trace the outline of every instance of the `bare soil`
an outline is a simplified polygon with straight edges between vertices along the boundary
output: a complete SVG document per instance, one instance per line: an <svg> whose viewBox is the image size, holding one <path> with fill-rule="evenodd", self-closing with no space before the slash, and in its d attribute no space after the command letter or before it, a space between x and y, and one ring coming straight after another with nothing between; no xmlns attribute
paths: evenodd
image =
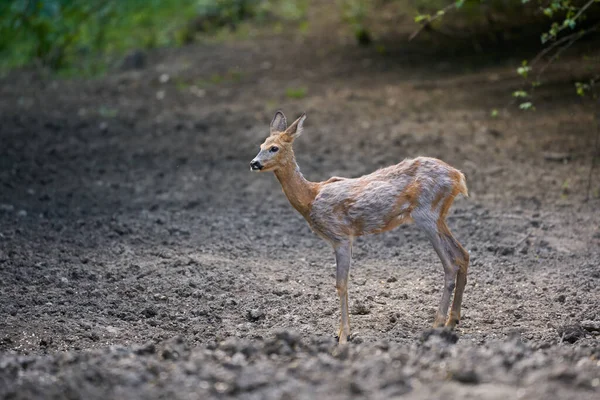
<svg viewBox="0 0 600 400"><path fill-rule="evenodd" d="M6 399L142 399L257 399L368 398L579 399L598 399L600 385L600 172L591 176L591 199L585 199L596 128L593 111L574 96L569 80L575 64L565 61L549 72L549 89L539 89L536 112L522 114L514 106L504 107L520 84L510 60L500 63L421 53L413 47L399 47L382 54L325 36L280 37L226 44L206 44L152 53L142 70L117 71L97 80L47 78L24 70L0 80L0 397ZM417 155L439 157L466 173L471 197L457 200L449 218L451 229L472 255L462 321L455 333L429 330L441 295L442 268L432 248L414 225L357 240L350 280L352 342L340 348L335 343L340 307L334 287L334 255L287 202L273 175L250 173L248 165L268 131L268 123L278 107L291 117L307 111L306 133L295 143L299 165L311 181L335 176L356 176ZM490 109L498 107L499 118L491 118Z"/></svg>

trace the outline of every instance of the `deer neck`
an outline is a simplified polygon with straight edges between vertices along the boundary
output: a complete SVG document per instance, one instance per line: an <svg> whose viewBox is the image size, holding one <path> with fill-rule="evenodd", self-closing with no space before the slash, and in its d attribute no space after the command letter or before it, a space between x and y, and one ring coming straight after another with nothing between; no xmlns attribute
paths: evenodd
<svg viewBox="0 0 600 400"><path fill-rule="evenodd" d="M316 184L305 179L301 173L294 157L290 161L274 172L281 185L284 193L293 207L305 217L308 219L309 217L311 205L317 194L317 189Z"/></svg>

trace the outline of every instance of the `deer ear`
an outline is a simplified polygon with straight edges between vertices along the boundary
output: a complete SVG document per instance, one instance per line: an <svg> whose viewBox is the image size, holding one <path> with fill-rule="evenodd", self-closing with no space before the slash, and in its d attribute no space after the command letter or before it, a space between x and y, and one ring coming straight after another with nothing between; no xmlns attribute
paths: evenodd
<svg viewBox="0 0 600 400"><path fill-rule="evenodd" d="M271 123L270 127L270 131L271 135L285 131L287 127L287 121L285 116L282 111L277 111Z"/></svg>
<svg viewBox="0 0 600 400"><path fill-rule="evenodd" d="M295 139L302 134L303 130L303 125L306 118L306 114L304 112L299 118L290 125L290 127L286 129L285 134L290 140L294 140Z"/></svg>

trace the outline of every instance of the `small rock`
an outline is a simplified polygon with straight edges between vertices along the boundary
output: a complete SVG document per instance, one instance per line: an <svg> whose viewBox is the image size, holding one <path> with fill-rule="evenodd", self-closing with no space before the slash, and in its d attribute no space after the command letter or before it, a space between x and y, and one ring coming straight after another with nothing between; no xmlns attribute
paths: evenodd
<svg viewBox="0 0 600 400"><path fill-rule="evenodd" d="M159 80L160 83L164 84L170 81L170 76L168 74L164 73L160 75Z"/></svg>
<svg viewBox="0 0 600 400"><path fill-rule="evenodd" d="M363 338L357 334L351 334L348 339L351 343L356 344L360 344L364 342Z"/></svg>
<svg viewBox="0 0 600 400"><path fill-rule="evenodd" d="M365 391L361 384L355 381L351 381L349 387L351 393L356 395L360 395L364 393Z"/></svg>
<svg viewBox="0 0 600 400"><path fill-rule="evenodd" d="M451 373L451 379L462 383L469 384L477 384L481 381L478 375L475 371L471 369L466 370L461 370L455 371Z"/></svg>
<svg viewBox="0 0 600 400"><path fill-rule="evenodd" d="M15 211L14 210L14 206L10 204L0 204L0 211L9 212Z"/></svg>
<svg viewBox="0 0 600 400"><path fill-rule="evenodd" d="M529 250L529 247L526 245L524 245L519 251L520 254L527 254Z"/></svg>
<svg viewBox="0 0 600 400"><path fill-rule="evenodd" d="M552 380L556 380L561 381L567 383L572 383L577 377L577 372L573 370L566 367L558 367L548 376Z"/></svg>
<svg viewBox="0 0 600 400"><path fill-rule="evenodd" d="M190 92L196 96L201 98L206 96L206 90L200 88L194 85L190 87Z"/></svg>
<svg viewBox="0 0 600 400"><path fill-rule="evenodd" d="M300 341L300 337L298 333L292 331L286 330L280 330L275 333L275 337L279 340L286 342L289 346L293 347L297 345Z"/></svg>
<svg viewBox="0 0 600 400"><path fill-rule="evenodd" d="M20 217L26 217L27 215L27 211L25 210L20 210L17 212L17 216Z"/></svg>
<svg viewBox="0 0 600 400"><path fill-rule="evenodd" d="M388 284L389 283L397 282L397 278L392 276L393 277L389 277L387 280Z"/></svg>
<svg viewBox="0 0 600 400"><path fill-rule="evenodd" d="M581 322L581 327L585 330L591 332L600 332L600 321L599 321L586 320Z"/></svg>
<svg viewBox="0 0 600 400"><path fill-rule="evenodd" d="M135 354L140 355L150 355L155 353L156 352L156 348L155 344L151 342L139 347L134 350Z"/></svg>
<svg viewBox="0 0 600 400"><path fill-rule="evenodd" d="M565 325L558 328L557 331L562 341L564 341L572 344L585 337L586 333L580 325L576 324L572 325Z"/></svg>
<svg viewBox="0 0 600 400"><path fill-rule="evenodd" d="M252 309L247 311L246 318L251 322L255 322L265 318L265 312L261 309Z"/></svg>
<svg viewBox="0 0 600 400"><path fill-rule="evenodd" d="M158 314L157 309L151 306L146 308L142 311L142 315L147 318L150 318L155 316Z"/></svg>
<svg viewBox="0 0 600 400"><path fill-rule="evenodd" d="M572 159L572 155L568 153L558 152L546 152L542 154L544 155L543 156L546 161L557 162L561 162L565 163L571 160Z"/></svg>
<svg viewBox="0 0 600 400"><path fill-rule="evenodd" d="M368 306L361 302L356 302L352 308L351 310L351 314L356 315L366 315L370 313L370 310Z"/></svg>
<svg viewBox="0 0 600 400"><path fill-rule="evenodd" d="M454 344L458 342L459 336L453 331L448 329L442 328L433 328L425 331L421 334L420 341L423 343L433 340L437 339L450 344Z"/></svg>
<svg viewBox="0 0 600 400"><path fill-rule="evenodd" d="M120 68L125 71L126 70L143 69L146 64L146 54L139 50L135 50L131 52L124 58Z"/></svg>
<svg viewBox="0 0 600 400"><path fill-rule="evenodd" d="M566 296L563 294L562 294L555 297L555 301L559 302L560 303L565 303L566 299Z"/></svg>

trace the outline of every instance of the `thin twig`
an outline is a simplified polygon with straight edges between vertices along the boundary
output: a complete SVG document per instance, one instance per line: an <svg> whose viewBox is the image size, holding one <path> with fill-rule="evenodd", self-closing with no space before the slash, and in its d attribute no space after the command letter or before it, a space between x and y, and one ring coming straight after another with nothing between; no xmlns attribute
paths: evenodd
<svg viewBox="0 0 600 400"><path fill-rule="evenodd" d="M512 246L514 247L512 248L516 248L518 247L524 242L531 236L531 233L527 233L525 236Z"/></svg>
<svg viewBox="0 0 600 400"><path fill-rule="evenodd" d="M559 45L571 39L575 36L579 36L578 39L590 33L595 31L599 26L600 28L600 23L597 24L586 30L576 32L570 35L568 35L560 39L555 41L537 54L535 58L531 61L530 66L533 67L543 57L549 52Z"/></svg>
<svg viewBox="0 0 600 400"><path fill-rule="evenodd" d="M590 7L591 5L597 1L598 0L590 0L590 1L580 8L579 12L572 18L573 21L577 20L583 13L586 9Z"/></svg>
<svg viewBox="0 0 600 400"><path fill-rule="evenodd" d="M575 21L583 14L587 8L588 8L594 3L598 1L596 0L590 0L590 1L581 7L576 15L570 20ZM569 26L564 24L560 26L556 32L557 33L561 32Z"/></svg>
<svg viewBox="0 0 600 400"><path fill-rule="evenodd" d="M538 82L541 76L549 66L550 65L560 57L560 55L570 47L579 39L581 35L573 37L566 45L565 45L555 52L555 53L550 59L540 70L537 75L536 80Z"/></svg>
<svg viewBox="0 0 600 400"><path fill-rule="evenodd" d="M432 17L431 17L414 32L410 35L408 40L410 41L414 39L419 33L431 24L431 23L445 15L446 12L451 10L452 9L456 8L456 3L452 3L444 8Z"/></svg>

